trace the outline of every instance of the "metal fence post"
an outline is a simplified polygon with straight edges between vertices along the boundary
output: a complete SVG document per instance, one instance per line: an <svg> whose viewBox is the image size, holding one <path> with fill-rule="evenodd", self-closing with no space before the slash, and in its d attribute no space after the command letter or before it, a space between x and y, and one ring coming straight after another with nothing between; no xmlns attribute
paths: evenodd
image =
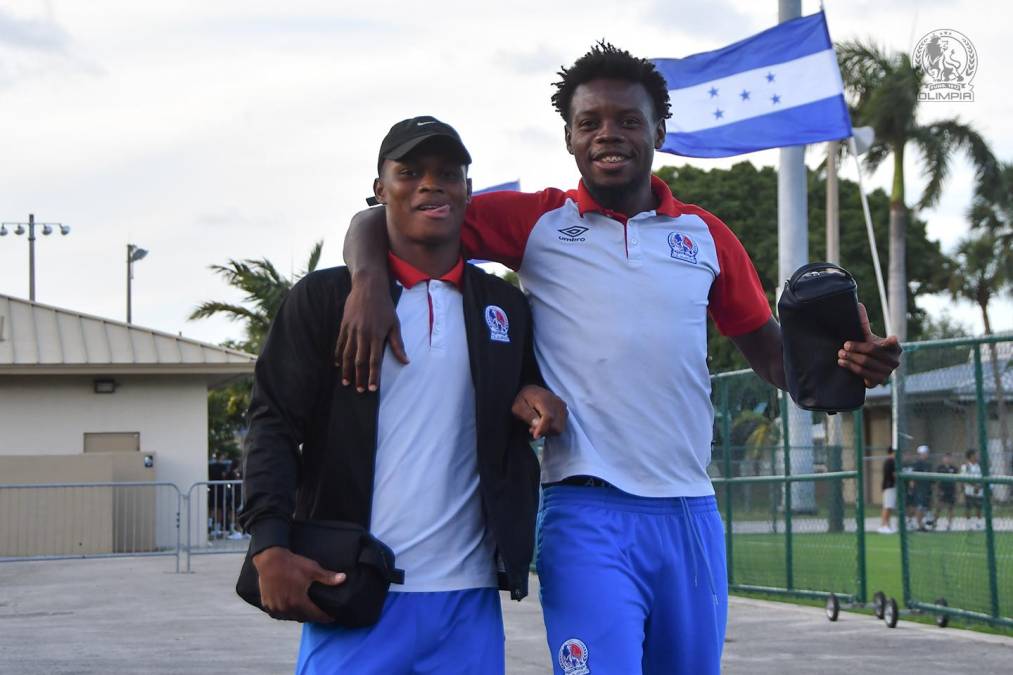
<svg viewBox="0 0 1013 675"><path fill-rule="evenodd" d="M186 506L185 512L186 512L185 524L186 532L186 572L187 574L191 573L191 534L192 524L191 511L192 505L190 497L190 493L189 491L184 495L182 497Z"/></svg>
<svg viewBox="0 0 1013 675"><path fill-rule="evenodd" d="M901 357L902 366L895 371L891 378L892 417L893 425L895 475L899 478L895 481L897 504L898 529L900 540L902 580L902 590L904 605L909 608L911 602L910 563L908 545L906 491L906 481L902 477L903 467L903 433L900 429L901 420L905 419L900 410L904 403L901 393L907 355L902 352Z"/></svg>
<svg viewBox="0 0 1013 675"><path fill-rule="evenodd" d="M999 615L998 586L996 563L995 541L992 517L992 492L989 478L991 474L986 423L987 417L987 404L983 389L983 372L981 354L981 343L976 343L973 350L978 433L980 449L979 453L982 477L983 501L983 513L985 522L986 554L988 572L991 616L997 619Z"/></svg>
<svg viewBox="0 0 1013 675"><path fill-rule="evenodd" d="M865 604L867 597L867 579L865 537L865 509L864 501L865 495L864 462L864 438L863 409L859 408L852 414L854 425L854 446L855 450L856 480L855 510L856 516L857 556L858 579L857 604Z"/></svg>
<svg viewBox="0 0 1013 675"><path fill-rule="evenodd" d="M180 574L181 538L180 529L181 525L182 505L182 496L177 485L177 498L176 521L176 557L175 572Z"/></svg>
<svg viewBox="0 0 1013 675"><path fill-rule="evenodd" d="M728 397L728 384L729 376L719 379L720 395L720 402L722 413L722 425L723 471L726 479L732 478L731 442L730 436L731 430L730 413ZM725 482L726 535L726 563L728 584L732 585L734 581L733 550L733 484L730 480Z"/></svg>
<svg viewBox="0 0 1013 675"><path fill-rule="evenodd" d="M792 512L791 483L788 479L791 475L789 425L789 409L787 392L781 391L781 410L783 441L783 465L784 475L783 488L785 511L785 565L786 587L789 591L794 589L793 572L792 521Z"/></svg>

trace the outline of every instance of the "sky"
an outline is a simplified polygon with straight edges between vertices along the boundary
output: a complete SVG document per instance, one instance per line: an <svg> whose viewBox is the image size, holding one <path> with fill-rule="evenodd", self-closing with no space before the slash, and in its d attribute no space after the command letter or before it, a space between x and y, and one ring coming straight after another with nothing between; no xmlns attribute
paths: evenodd
<svg viewBox="0 0 1013 675"><path fill-rule="evenodd" d="M268 258L285 274L300 274L314 242L324 240L322 266L342 265L341 246L348 221L370 193L379 142L394 121L425 113L455 125L475 159L470 172L476 188L519 179L524 190L575 186L579 176L563 145L562 122L549 103L556 72L603 38L640 56L675 58L724 46L777 23L777 0L682 2L671 0L479 3L432 0L428 3L234 0L165 2L5 0L0 6L0 220L60 222L71 227L71 235L42 237L36 242L37 301L122 321L126 315L126 245L133 242L151 253L134 265L133 320L139 325L214 343L242 337L241 326L221 318L188 322L187 315L203 300L239 301L242 296L208 268L231 259ZM832 39L870 39L890 49L910 52L921 35L938 28L956 29L969 37L980 56L973 103L926 103L921 122L957 116L983 133L999 159L1013 162L1013 53L1007 45L1013 6L996 1L828 0L826 8ZM954 162L939 205L918 214L948 251L967 232L966 213L973 187L970 167L962 157ZM0 294L28 297L27 237L0 237ZM724 159L700 161L657 153L654 167L689 164L724 168L740 161L776 166L777 150ZM982 324L975 307L925 295L918 301L935 315L944 310L979 333ZM996 330L1013 330L1013 304L995 303L991 320ZM907 192L912 202L923 186L914 153L907 153ZM891 176L888 165L866 179L869 187L888 187ZM822 159L822 146L810 146L806 162L814 168ZM819 2L803 0L803 14L819 11ZM841 175L856 178L850 164ZM721 205L703 205L719 214Z"/></svg>

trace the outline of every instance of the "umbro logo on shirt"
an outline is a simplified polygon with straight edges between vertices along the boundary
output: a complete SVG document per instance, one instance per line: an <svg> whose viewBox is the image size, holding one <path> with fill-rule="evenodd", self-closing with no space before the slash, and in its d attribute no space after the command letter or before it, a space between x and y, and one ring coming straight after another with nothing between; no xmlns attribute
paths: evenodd
<svg viewBox="0 0 1013 675"><path fill-rule="evenodd" d="M588 227L574 225L569 227L556 230L562 235L557 238L562 241L573 242L583 242L587 240L582 235L588 231Z"/></svg>

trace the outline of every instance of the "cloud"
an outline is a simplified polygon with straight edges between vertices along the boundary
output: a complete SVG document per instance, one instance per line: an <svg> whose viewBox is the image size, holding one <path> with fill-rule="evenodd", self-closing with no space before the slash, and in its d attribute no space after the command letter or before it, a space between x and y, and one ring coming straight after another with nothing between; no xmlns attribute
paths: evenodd
<svg viewBox="0 0 1013 675"><path fill-rule="evenodd" d="M97 64L74 53L74 44L70 34L53 18L51 12L44 18L20 18L0 8L0 90L9 87L20 81L42 78L50 75L81 74L95 76L104 74L104 70Z"/></svg>
<svg viewBox="0 0 1013 675"><path fill-rule="evenodd" d="M19 18L0 8L0 46L4 46L27 50L50 52L64 52L71 43L70 35L52 19Z"/></svg>
<svg viewBox="0 0 1013 675"><path fill-rule="evenodd" d="M650 5L647 18L656 25L666 25L681 34L706 41L715 41L715 47L747 37L761 29L754 16L737 9L729 0L711 0L707 2L693 3L689 6L684 3L674 3L669 0L654 0ZM690 52L684 52L676 48L670 58L688 56ZM769 23L776 23L776 15L773 15Z"/></svg>
<svg viewBox="0 0 1013 675"><path fill-rule="evenodd" d="M541 44L530 50L523 51L509 50L500 50L495 57L495 61L517 74L524 75L536 74L543 75L547 72L555 72L568 60L558 51Z"/></svg>

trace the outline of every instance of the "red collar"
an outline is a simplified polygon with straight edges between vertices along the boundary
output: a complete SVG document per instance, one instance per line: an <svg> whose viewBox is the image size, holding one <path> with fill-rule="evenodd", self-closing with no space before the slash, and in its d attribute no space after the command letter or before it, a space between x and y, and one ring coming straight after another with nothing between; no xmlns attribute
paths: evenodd
<svg viewBox="0 0 1013 675"><path fill-rule="evenodd" d="M408 290L418 283L431 280L430 276L422 272L407 262L388 251L388 262L389 268L395 277ZM460 289L463 275L464 263L463 258L459 258L457 262L452 269L437 280L448 282Z"/></svg>
<svg viewBox="0 0 1013 675"><path fill-rule="evenodd" d="M675 199L668 184L656 176L651 175L651 186L652 192L659 202L658 206L654 209L657 214L675 218L683 214L679 203ZM576 191L576 201L581 218L588 212L597 212L624 223L628 220L628 216L600 206L588 190L583 180L581 180Z"/></svg>

